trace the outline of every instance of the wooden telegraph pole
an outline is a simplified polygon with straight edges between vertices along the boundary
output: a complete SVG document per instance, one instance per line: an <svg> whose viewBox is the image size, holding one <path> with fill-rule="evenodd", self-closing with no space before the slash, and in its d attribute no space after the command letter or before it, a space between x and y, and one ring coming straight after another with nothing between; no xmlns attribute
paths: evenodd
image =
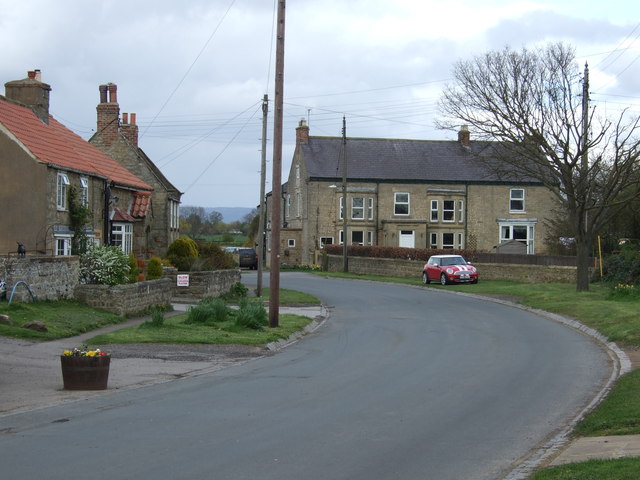
<svg viewBox="0 0 640 480"><path fill-rule="evenodd" d="M278 0L277 24L276 55L274 111L274 120L272 190L271 229L270 278L269 313L269 327L274 328L279 327L279 299L280 277L280 241L281 219L281 204L282 198L281 183L282 147L283 125L283 99L284 77L284 52L285 30L285 0Z"/></svg>
<svg viewBox="0 0 640 480"><path fill-rule="evenodd" d="M258 297L262 297L262 283L264 258L265 236L265 222L266 214L265 210L266 206L265 199L266 167L267 122L268 110L268 96L266 93L263 98L262 110L263 114L261 160L260 200L258 235L258 254L257 285L256 293Z"/></svg>

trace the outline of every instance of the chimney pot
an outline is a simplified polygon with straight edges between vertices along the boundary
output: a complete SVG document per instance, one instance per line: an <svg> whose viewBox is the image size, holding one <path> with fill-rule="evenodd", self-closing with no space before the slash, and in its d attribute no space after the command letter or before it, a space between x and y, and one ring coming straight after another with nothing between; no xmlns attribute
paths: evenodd
<svg viewBox="0 0 640 480"><path fill-rule="evenodd" d="M117 85L113 84L114 83L110 83L108 84L109 98L109 103L118 103L117 100Z"/></svg>
<svg viewBox="0 0 640 480"><path fill-rule="evenodd" d="M32 80L35 80L36 76L36 72L34 71L28 71L28 78Z"/></svg>
<svg viewBox="0 0 640 480"><path fill-rule="evenodd" d="M465 147L469 147L470 145L470 133L467 125L462 125L459 132L458 133L458 141Z"/></svg>
<svg viewBox="0 0 640 480"><path fill-rule="evenodd" d="M107 103L107 85L101 85L99 86L100 96L100 103Z"/></svg>
<svg viewBox="0 0 640 480"><path fill-rule="evenodd" d="M301 118L299 125L296 129L296 144L308 144L309 140L309 128L305 120Z"/></svg>
<svg viewBox="0 0 640 480"><path fill-rule="evenodd" d="M131 117L130 121L131 125L136 125L136 113L131 113Z"/></svg>
<svg viewBox="0 0 640 480"><path fill-rule="evenodd" d="M35 69L34 74L35 72L35 80L40 82L42 81L41 70L39 69Z"/></svg>
<svg viewBox="0 0 640 480"><path fill-rule="evenodd" d="M122 114L123 116L123 122L121 123L125 124L128 124L129 122L129 120L128 113L124 113Z"/></svg>

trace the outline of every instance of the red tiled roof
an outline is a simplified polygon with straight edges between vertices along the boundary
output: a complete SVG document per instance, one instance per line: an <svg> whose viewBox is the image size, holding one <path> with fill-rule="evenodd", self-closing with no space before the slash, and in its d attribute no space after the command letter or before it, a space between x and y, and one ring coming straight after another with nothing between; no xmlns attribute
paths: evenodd
<svg viewBox="0 0 640 480"><path fill-rule="evenodd" d="M134 222L135 220L133 217L126 212L117 207L115 208L114 209L113 214L111 219L112 221L121 222Z"/></svg>
<svg viewBox="0 0 640 480"><path fill-rule="evenodd" d="M49 165L61 167L104 177L120 185L145 190L154 190L151 186L133 174L112 158L102 152L50 116L48 125L44 123L29 109L0 98L0 123L12 134L39 160Z"/></svg>
<svg viewBox="0 0 640 480"><path fill-rule="evenodd" d="M135 192L134 196L134 200L131 209L130 213L132 217L137 218L142 218L146 217L150 206L151 200L151 194L148 192Z"/></svg>

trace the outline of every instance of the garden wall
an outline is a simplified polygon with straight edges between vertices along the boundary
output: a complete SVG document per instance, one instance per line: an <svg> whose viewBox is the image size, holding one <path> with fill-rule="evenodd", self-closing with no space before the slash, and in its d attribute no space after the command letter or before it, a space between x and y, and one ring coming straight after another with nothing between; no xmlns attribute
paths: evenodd
<svg viewBox="0 0 640 480"><path fill-rule="evenodd" d="M79 260L77 256L59 256L17 257L10 257L0 258L0 280L4 280L7 285L7 300L15 284L21 281L26 282L38 300L56 300L73 298L75 288L78 283L79 267ZM31 297L25 285L19 284L16 289L12 301L30 301Z"/></svg>
<svg viewBox="0 0 640 480"><path fill-rule="evenodd" d="M509 280L528 283L546 283L553 282L576 283L576 267L564 266L527 265L477 263L473 263L478 268L481 280ZM357 274L380 275L421 278L425 261L417 261L397 259L358 257L348 257L348 264L349 272ZM343 257L338 255L327 255L326 265L322 266L331 272L342 272Z"/></svg>
<svg viewBox="0 0 640 480"><path fill-rule="evenodd" d="M174 302L185 303L196 302L204 298L213 297L217 297L229 291L233 285L241 281L241 274L239 269L207 271L187 272L179 272L174 269L169 269L165 268L163 276L171 280L172 290L172 299ZM178 286L178 275L188 275L188 286Z"/></svg>
<svg viewBox="0 0 640 480"><path fill-rule="evenodd" d="M142 282L112 286L102 285L78 285L75 289L75 298L80 301L92 307L101 309L121 315L127 315L139 313L155 305L167 305L171 303L173 291L170 278L151 280Z"/></svg>

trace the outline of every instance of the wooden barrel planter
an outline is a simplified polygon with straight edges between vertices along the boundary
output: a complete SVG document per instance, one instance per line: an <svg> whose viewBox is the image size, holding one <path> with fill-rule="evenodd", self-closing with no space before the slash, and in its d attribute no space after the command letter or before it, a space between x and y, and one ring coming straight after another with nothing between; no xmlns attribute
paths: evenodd
<svg viewBox="0 0 640 480"><path fill-rule="evenodd" d="M110 363L110 355L90 357L88 356L61 356L61 363L64 389L69 390L102 390L107 389Z"/></svg>

